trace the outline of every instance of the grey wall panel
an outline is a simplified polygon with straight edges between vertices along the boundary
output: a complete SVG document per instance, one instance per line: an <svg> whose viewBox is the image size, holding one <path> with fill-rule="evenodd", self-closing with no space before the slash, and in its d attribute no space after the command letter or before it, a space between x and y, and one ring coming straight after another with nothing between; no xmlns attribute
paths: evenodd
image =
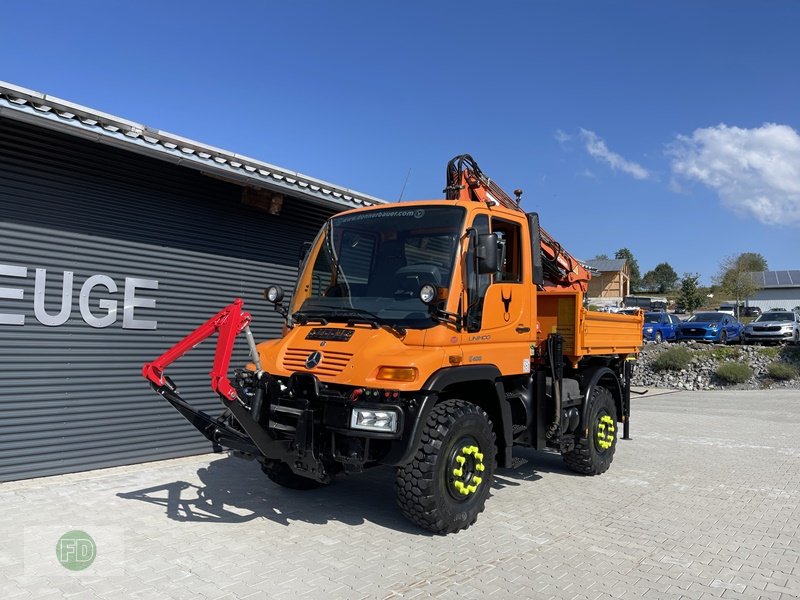
<svg viewBox="0 0 800 600"><path fill-rule="evenodd" d="M210 445L178 413L151 391L140 373L142 366L238 296L254 317L253 330L258 340L280 335L281 319L260 297L263 286L274 282L290 288L296 274L298 252L303 241L310 240L329 212L287 197L280 216L269 215L242 205L240 188L178 167L0 119L0 274L0 321L24 317L24 324L0 324L0 480L62 473L210 451ZM179 361L169 372L189 400L215 414L223 408L208 386L214 343L213 338ZM44 306L49 315L60 313L65 270L73 273L69 318L62 324L49 327L38 320L34 310L36 269L45 269ZM137 289L136 297L153 299L156 306L134 308L135 318L157 322L156 329L124 328L123 317L126 278L156 280L159 289ZM96 286L89 296L88 308L97 318L109 313L100 302L116 301L117 315L106 327L92 327L80 311L80 291L87 279L98 274L110 278L118 288L115 294ZM247 362L246 343L238 341L234 364ZM8 267L27 268L26 277L18 277Z"/></svg>

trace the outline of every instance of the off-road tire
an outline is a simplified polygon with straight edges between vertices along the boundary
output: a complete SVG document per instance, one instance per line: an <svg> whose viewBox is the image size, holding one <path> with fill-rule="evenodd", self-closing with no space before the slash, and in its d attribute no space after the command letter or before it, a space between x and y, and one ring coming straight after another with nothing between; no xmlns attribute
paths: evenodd
<svg viewBox="0 0 800 600"><path fill-rule="evenodd" d="M492 486L496 460L495 437L490 419L481 407L462 400L450 399L435 406L425 422L418 450L410 462L396 470L395 490L397 502L403 514L418 526L438 534L452 533L466 528L475 522L479 513L483 511ZM476 489L461 497L455 486L463 487L471 482ZM456 478L454 469L465 469ZM457 464L453 461L461 460L462 454L465 460ZM478 466L478 453L481 457Z"/></svg>
<svg viewBox="0 0 800 600"><path fill-rule="evenodd" d="M291 469L288 464L284 462L280 462L273 466L266 466L262 465L262 470L270 480L280 486L295 490L299 490L303 491L307 490L316 489L325 485L324 483L295 474Z"/></svg>
<svg viewBox="0 0 800 600"><path fill-rule="evenodd" d="M595 386L587 405L587 424L589 431L588 437L584 439L577 439L573 450L562 453L563 458L567 466L575 472L587 475L596 475L601 474L608 470L613 459L617 441L617 419L615 402L610 391L604 387ZM604 446L610 442L610 446Z"/></svg>

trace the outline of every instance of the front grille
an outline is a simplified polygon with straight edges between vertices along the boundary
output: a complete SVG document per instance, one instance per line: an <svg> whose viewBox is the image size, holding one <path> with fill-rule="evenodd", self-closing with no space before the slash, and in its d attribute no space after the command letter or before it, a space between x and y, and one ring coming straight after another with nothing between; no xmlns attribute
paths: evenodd
<svg viewBox="0 0 800 600"><path fill-rule="evenodd" d="M754 331L763 332L776 332L780 331L781 327L779 326L754 326L753 329Z"/></svg>
<svg viewBox="0 0 800 600"><path fill-rule="evenodd" d="M306 360L311 353L316 350L311 349L289 348L286 352L283 359L283 368L289 371L306 371L321 375L335 375L342 372L348 364L352 357L351 353L332 351L323 348L321 351L322 355L322 359L318 365L312 369L306 368Z"/></svg>

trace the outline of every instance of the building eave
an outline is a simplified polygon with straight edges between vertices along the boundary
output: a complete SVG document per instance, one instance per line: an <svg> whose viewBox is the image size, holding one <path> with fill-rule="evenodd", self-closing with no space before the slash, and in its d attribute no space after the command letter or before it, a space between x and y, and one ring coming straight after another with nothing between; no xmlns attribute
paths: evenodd
<svg viewBox="0 0 800 600"><path fill-rule="evenodd" d="M0 81L0 116L28 123L35 126L57 131L165 161L243 186L269 190L339 210L383 204L384 200L248 157L221 149L57 98Z"/></svg>

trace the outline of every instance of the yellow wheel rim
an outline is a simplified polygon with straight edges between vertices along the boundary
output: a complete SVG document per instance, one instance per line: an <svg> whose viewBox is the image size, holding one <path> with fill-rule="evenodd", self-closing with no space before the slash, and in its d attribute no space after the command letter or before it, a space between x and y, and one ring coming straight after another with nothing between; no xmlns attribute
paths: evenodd
<svg viewBox="0 0 800 600"><path fill-rule="evenodd" d="M484 456L477 445L464 445L455 454L452 465L450 481L457 494L466 497L476 492L483 480L481 474L485 471Z"/></svg>
<svg viewBox="0 0 800 600"><path fill-rule="evenodd" d="M615 439L616 430L614 420L607 414L599 418L596 431L596 441L599 448L605 450L611 448Z"/></svg>

